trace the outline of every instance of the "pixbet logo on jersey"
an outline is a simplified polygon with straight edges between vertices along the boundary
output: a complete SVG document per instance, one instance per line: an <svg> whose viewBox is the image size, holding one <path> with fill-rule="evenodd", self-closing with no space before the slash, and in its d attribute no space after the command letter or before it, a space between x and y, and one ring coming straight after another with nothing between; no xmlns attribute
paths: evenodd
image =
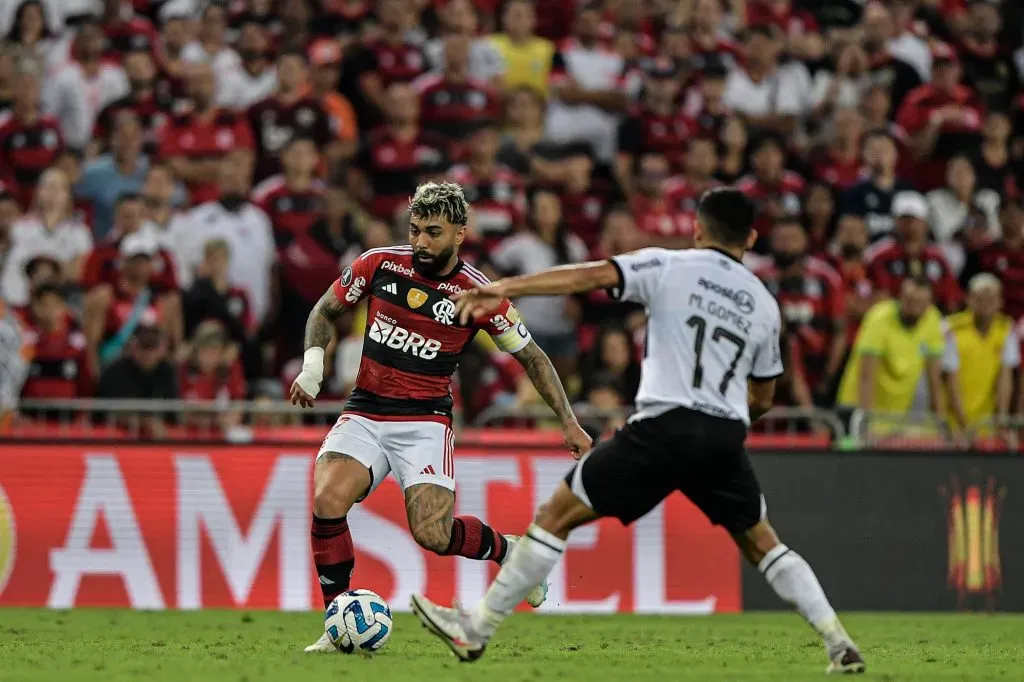
<svg viewBox="0 0 1024 682"><path fill-rule="evenodd" d="M408 268L398 263L391 261L384 261L381 266L382 269L390 271L410 277L414 276L415 274L412 268Z"/></svg>
<svg viewBox="0 0 1024 682"><path fill-rule="evenodd" d="M376 342L405 353L410 353L415 356L427 360L434 359L441 347L441 343L433 339L428 339L418 333L410 331L396 324L396 320L384 316L378 313L377 317L373 321L368 333L369 339Z"/></svg>

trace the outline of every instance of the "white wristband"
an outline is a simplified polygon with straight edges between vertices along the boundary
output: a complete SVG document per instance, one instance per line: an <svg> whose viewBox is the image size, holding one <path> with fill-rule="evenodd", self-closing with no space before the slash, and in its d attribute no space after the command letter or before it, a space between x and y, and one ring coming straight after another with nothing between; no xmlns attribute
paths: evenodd
<svg viewBox="0 0 1024 682"><path fill-rule="evenodd" d="M295 381L302 390L311 397L314 398L318 395L323 378L324 349L319 347L313 347L306 350L304 354L302 370Z"/></svg>

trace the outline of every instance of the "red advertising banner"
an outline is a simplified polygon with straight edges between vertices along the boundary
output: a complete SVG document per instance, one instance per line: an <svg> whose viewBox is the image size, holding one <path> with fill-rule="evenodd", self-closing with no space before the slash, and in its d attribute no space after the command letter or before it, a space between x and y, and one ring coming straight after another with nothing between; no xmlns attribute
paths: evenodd
<svg viewBox="0 0 1024 682"><path fill-rule="evenodd" d="M297 610L320 608L320 600L309 548L312 458L308 448L212 445L174 446L140 445L10 445L0 445L0 605L69 607L116 606L153 609L234 607ZM715 528L684 498L677 496L628 529L611 520L577 530L554 574L547 610L561 612L706 613L741 609L740 560L727 534ZM422 591L443 604L456 597L469 604L481 597L497 568L491 563L436 556L419 548L408 533L400 489L390 480L348 515L358 555L352 586L376 590L399 610L406 608L410 594ZM564 452L526 439L521 448L507 438L504 443L478 440L456 452L457 513L478 515L503 532L521 532L571 464Z"/></svg>

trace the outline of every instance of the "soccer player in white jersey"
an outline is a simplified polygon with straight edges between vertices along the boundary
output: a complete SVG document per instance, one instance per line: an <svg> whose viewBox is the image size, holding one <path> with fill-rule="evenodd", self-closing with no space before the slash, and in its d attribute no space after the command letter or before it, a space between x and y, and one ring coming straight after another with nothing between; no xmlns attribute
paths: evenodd
<svg viewBox="0 0 1024 682"><path fill-rule="evenodd" d="M741 258L757 237L752 228L756 212L752 202L734 187L709 190L700 200L695 231L696 249L679 251L651 248L597 262L555 268L532 275L501 280L457 296L462 322L489 313L501 300L527 295L564 295L609 288L618 298L645 305L648 315L647 345L635 413L621 430L586 454L539 510L522 541L502 567L483 600L469 610L443 608L416 594L411 606L430 631L443 640L462 661L478 659L500 624L557 563L571 530L602 517L614 517L627 524L641 518L676 490L684 494L714 523L728 530L745 558L758 568L774 591L797 610L823 638L829 659L827 672L862 673L866 665L838 618L807 561L780 541L766 517L766 503L744 448L748 426L772 407L776 380L783 372L779 338L781 322L778 304L759 280L741 264Z"/></svg>

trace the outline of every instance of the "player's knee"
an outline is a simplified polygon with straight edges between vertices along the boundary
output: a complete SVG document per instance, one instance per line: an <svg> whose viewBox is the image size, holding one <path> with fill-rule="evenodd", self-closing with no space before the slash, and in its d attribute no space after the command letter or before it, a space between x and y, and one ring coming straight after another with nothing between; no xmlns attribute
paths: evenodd
<svg viewBox="0 0 1024 682"><path fill-rule="evenodd" d="M350 471L351 467L345 467L320 460L314 472L314 515L323 518L337 518L346 515L354 504L366 491L368 484L365 470Z"/></svg>
<svg viewBox="0 0 1024 682"><path fill-rule="evenodd" d="M748 530L733 537L745 558L754 566L758 565L765 555L781 541L767 520L763 520Z"/></svg>
<svg viewBox="0 0 1024 682"><path fill-rule="evenodd" d="M566 538L571 530L594 518L594 512L562 482L551 497L539 507L534 522L539 527L562 539Z"/></svg>
<svg viewBox="0 0 1024 682"><path fill-rule="evenodd" d="M424 549L439 555L444 555L451 542L451 528L444 529L438 524L434 524L429 527L419 528L413 529L412 535L417 544Z"/></svg>

